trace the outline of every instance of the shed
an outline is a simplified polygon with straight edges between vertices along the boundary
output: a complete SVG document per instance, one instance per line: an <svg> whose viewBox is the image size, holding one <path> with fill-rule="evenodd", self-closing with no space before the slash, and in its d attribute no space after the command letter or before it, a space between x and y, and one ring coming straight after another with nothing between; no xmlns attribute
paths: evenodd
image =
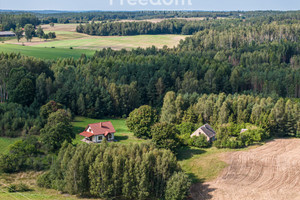
<svg viewBox="0 0 300 200"><path fill-rule="evenodd" d="M194 132L191 136L192 137L197 136L195 137L199 137L201 134L206 136L207 137L207 141L211 142L215 140L216 140L216 133L212 127L208 124L206 124L202 126Z"/></svg>

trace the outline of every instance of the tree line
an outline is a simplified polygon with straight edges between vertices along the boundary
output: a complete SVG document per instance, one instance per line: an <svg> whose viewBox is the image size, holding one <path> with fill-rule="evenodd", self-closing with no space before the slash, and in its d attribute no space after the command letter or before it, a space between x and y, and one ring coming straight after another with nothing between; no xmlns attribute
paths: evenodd
<svg viewBox="0 0 300 200"><path fill-rule="evenodd" d="M190 35L194 33L204 29L204 25L196 21L178 20L165 20L161 22L156 23L144 21L138 22L117 22L87 23L84 25L80 24L75 30L80 33L85 33L90 35L107 36L120 36L133 35L156 34L177 34Z"/></svg>
<svg viewBox="0 0 300 200"><path fill-rule="evenodd" d="M75 138L75 134L72 129L71 123L72 117L70 112L64 109L62 105L53 101L51 101L41 107L39 114L34 120L35 124L30 128L30 123L32 119L26 119L22 121L21 117L14 115L14 112L19 112L19 110L5 111L3 119L1 119L1 127L5 134L0 136L11 136L13 135L7 135L7 128L10 132L15 131L13 136L20 136L22 134L22 138L9 147L8 153L0 153L0 172L10 173L31 170L36 170L36 171L49 169L55 158L57 153L64 142L69 143ZM22 126L16 127L20 129L15 130L15 123L21 123L25 123L24 130L20 130ZM9 129L10 123L9 121L3 121L9 117L7 116L11 114L10 118L12 121L12 130ZM10 103L8 106L12 106Z"/></svg>
<svg viewBox="0 0 300 200"><path fill-rule="evenodd" d="M75 146L64 144L60 150L57 158L50 170L38 178L37 182L39 186L54 189L71 194L76 194L85 197L95 197L113 199L111 198L132 199L161 199L172 200L176 199L180 200L185 198L188 194L190 183L188 178L181 170L174 155L169 150L158 150L149 144L121 145L108 144L104 142L102 145L94 145L82 144Z"/></svg>
<svg viewBox="0 0 300 200"><path fill-rule="evenodd" d="M15 30L17 26L23 27L24 28L26 24L31 24L35 27L40 24L40 19L39 21L38 17L33 14L29 13L24 13L20 14L0 14L0 31L10 31L11 29Z"/></svg>
<svg viewBox="0 0 300 200"><path fill-rule="evenodd" d="M186 95L176 94L173 92L168 92L164 99L164 103L162 108L160 121L168 123L179 124L185 126L189 123L200 125L208 123L217 129L217 140L213 145L220 147L238 148L250 145L254 142L263 141L271 136L280 137L300 137L300 104L297 100L278 98L280 99L265 98L249 95L226 95L222 93L218 95L214 94L207 95L203 95L195 99L194 97ZM183 138L189 139L189 137L192 132L188 132ZM249 130L244 133L240 130L248 127Z"/></svg>
<svg viewBox="0 0 300 200"><path fill-rule="evenodd" d="M128 127L134 134L138 138L152 139L153 144L158 148L162 148L169 149L175 152L179 147L184 145L200 147L208 147L211 145L207 142L207 138L203 136L191 138L191 134L202 125L209 124L214 127L217 133L217 140L213 142L213 145L219 148L240 148L251 145L256 142L260 142L271 137L300 137L300 102L296 100L279 98L279 99L266 98L250 95L227 95L223 93L218 94L200 95L177 94L171 91L165 95L161 111L159 112L149 106L143 106L131 112L126 122Z"/></svg>

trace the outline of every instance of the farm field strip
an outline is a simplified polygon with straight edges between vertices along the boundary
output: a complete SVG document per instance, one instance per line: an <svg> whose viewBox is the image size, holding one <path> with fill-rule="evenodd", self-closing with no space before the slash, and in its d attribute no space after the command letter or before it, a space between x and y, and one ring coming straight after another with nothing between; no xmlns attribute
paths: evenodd
<svg viewBox="0 0 300 200"><path fill-rule="evenodd" d="M202 184L195 184L192 188L192 193L193 199L212 199L225 200L230 199L235 200L244 199L242 200L265 199L279 200L292 199L300 199L300 153L300 139L277 139L257 148L246 151L241 151L228 153L225 160L228 164L228 166L218 178L213 181Z"/></svg>
<svg viewBox="0 0 300 200"><path fill-rule="evenodd" d="M79 59L82 54L86 54L88 56L93 56L95 52L94 50L82 49L76 49L56 48L48 48L40 47L24 46L13 44L0 44L0 52L7 53L20 53L26 56L31 56L39 58L47 59L68 58L72 58Z"/></svg>
<svg viewBox="0 0 300 200"><path fill-rule="evenodd" d="M110 47L113 49L120 49L124 48L129 49L140 47L144 48L154 46L161 48L165 45L172 47L177 45L181 39L183 39L187 36L173 35L139 35L137 36L90 36L82 38L63 40L52 41L40 43L33 45L35 47L49 47L66 48L73 47L81 49L100 49Z"/></svg>

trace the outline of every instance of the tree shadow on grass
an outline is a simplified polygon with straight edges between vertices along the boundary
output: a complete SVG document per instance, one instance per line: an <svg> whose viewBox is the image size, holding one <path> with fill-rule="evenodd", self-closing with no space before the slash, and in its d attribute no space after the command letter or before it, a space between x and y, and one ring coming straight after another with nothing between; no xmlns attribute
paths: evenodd
<svg viewBox="0 0 300 200"><path fill-rule="evenodd" d="M205 183L196 183L192 185L190 189L191 194L190 199L197 200L209 200L213 198L212 194L210 193L216 190L216 188L211 188L209 184Z"/></svg>
<svg viewBox="0 0 300 200"><path fill-rule="evenodd" d="M184 147L180 149L179 150L177 156L178 161L186 160L191 158L195 155L197 155L205 153L206 151L202 149L188 147Z"/></svg>
<svg viewBox="0 0 300 200"><path fill-rule="evenodd" d="M73 126L73 132L77 134L78 134L84 131L85 129L86 128L75 126Z"/></svg>
<svg viewBox="0 0 300 200"><path fill-rule="evenodd" d="M115 140L118 142L126 140L128 140L129 137L127 136L115 136Z"/></svg>

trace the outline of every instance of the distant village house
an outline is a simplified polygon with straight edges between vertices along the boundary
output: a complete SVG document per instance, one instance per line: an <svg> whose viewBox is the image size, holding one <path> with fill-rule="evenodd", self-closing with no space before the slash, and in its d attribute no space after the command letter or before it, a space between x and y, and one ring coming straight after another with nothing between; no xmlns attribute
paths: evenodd
<svg viewBox="0 0 300 200"><path fill-rule="evenodd" d="M10 31L0 31L0 37L13 37L17 35L13 32L11 31Z"/></svg>
<svg viewBox="0 0 300 200"><path fill-rule="evenodd" d="M85 137L82 141L89 143L101 143L104 139L104 138L108 141L114 141L114 133L116 132L111 122L109 121L107 122L103 122L91 124L90 123L87 127L80 135Z"/></svg>
<svg viewBox="0 0 300 200"><path fill-rule="evenodd" d="M200 137L198 136L203 135L207 137L207 141L212 142L215 140L216 140L216 133L212 127L210 125L206 124L202 126L194 132L191 136L192 137L197 136L195 137Z"/></svg>
<svg viewBox="0 0 300 200"><path fill-rule="evenodd" d="M242 129L240 133L244 133L245 132L249 130L247 129Z"/></svg>

